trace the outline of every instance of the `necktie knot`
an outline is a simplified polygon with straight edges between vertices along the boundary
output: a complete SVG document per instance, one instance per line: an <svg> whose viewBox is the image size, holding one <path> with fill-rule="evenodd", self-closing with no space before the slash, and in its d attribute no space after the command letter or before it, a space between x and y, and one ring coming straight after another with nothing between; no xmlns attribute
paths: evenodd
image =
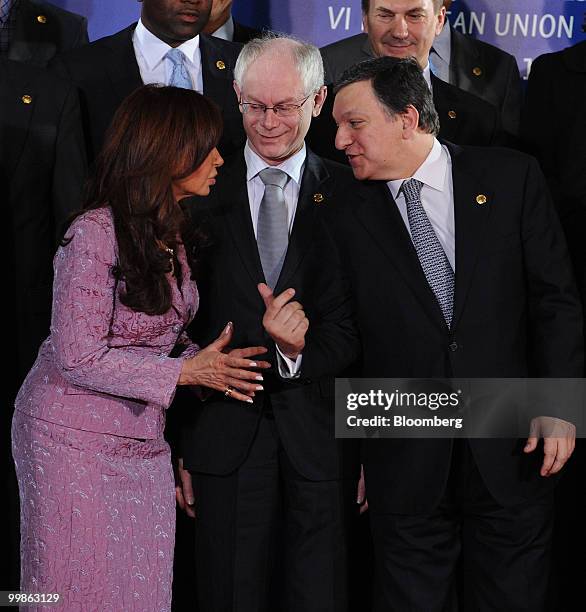
<svg viewBox="0 0 586 612"><path fill-rule="evenodd" d="M259 172L259 177L265 186L272 185L283 189L288 181L288 175L283 171L279 169L273 168L267 168Z"/></svg>
<svg viewBox="0 0 586 612"><path fill-rule="evenodd" d="M171 61L174 66L178 66L183 64L185 57L182 51L176 48L172 48L166 53L165 57Z"/></svg>
<svg viewBox="0 0 586 612"><path fill-rule="evenodd" d="M173 48L168 51L164 57L172 63L172 69L168 85L186 89L193 89L193 84L185 63L186 57L184 53L179 48Z"/></svg>
<svg viewBox="0 0 586 612"><path fill-rule="evenodd" d="M420 200L420 196L423 184L422 182L416 179L411 178L403 182L400 189L403 192L406 202L410 203Z"/></svg>

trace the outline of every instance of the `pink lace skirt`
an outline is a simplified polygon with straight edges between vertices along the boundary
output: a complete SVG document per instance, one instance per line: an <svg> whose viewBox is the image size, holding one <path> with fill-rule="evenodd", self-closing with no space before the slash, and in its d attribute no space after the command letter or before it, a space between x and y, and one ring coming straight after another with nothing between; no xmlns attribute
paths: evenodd
<svg viewBox="0 0 586 612"><path fill-rule="evenodd" d="M19 484L21 511L21 591L37 593L59 593L60 605L29 607L29 609L96 611L166 611L171 609L171 593L175 522L174 484L168 444L163 440L139 440L71 429L31 417L15 410L12 428L13 455Z"/></svg>

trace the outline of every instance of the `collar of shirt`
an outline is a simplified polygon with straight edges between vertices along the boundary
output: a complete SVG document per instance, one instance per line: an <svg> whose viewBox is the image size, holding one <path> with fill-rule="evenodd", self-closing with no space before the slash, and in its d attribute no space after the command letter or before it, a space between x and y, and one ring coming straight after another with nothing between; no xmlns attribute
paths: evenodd
<svg viewBox="0 0 586 612"><path fill-rule="evenodd" d="M307 155L305 143L297 153L288 158L280 164L275 166L271 166L264 161L258 154L254 152L247 141L244 151L244 154L247 167L247 181L253 180L263 169L270 167L282 170L299 185L301 180L302 169Z"/></svg>
<svg viewBox="0 0 586 612"><path fill-rule="evenodd" d="M231 14L228 20L221 26L217 30L212 33L212 36L223 39L229 41L233 41L234 33L234 22Z"/></svg>
<svg viewBox="0 0 586 612"><path fill-rule="evenodd" d="M166 54L172 47L157 37L145 27L140 19L134 33L134 41L144 60L148 70L152 71L162 62ZM177 47L183 52L190 67L195 70L199 71L201 60L199 45L199 34L193 38L186 41Z"/></svg>
<svg viewBox="0 0 586 612"><path fill-rule="evenodd" d="M432 90L431 77L431 70L429 61L423 69L423 76L430 90Z"/></svg>
<svg viewBox="0 0 586 612"><path fill-rule="evenodd" d="M449 22L448 24L447 20L439 35L435 37L432 47L433 50L449 67L451 51L451 32Z"/></svg>
<svg viewBox="0 0 586 612"><path fill-rule="evenodd" d="M445 187L445 182L448 165L447 155L443 154L443 149L438 140L434 138L433 146L426 159L411 177L404 179L398 179L387 182L388 187L394 199L398 197L402 183L409 178L414 178L420 181L425 185L439 191L443 191Z"/></svg>

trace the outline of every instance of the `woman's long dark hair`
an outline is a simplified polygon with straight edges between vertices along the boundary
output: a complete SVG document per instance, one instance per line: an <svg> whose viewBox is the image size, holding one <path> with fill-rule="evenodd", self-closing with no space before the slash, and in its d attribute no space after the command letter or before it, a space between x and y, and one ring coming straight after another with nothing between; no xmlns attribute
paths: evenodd
<svg viewBox="0 0 586 612"><path fill-rule="evenodd" d="M125 282L125 290L120 296L122 303L134 310L152 315L165 313L171 307L171 289L165 274L171 270L169 255L159 247L161 243L175 250L179 241L183 242L191 269L195 269L199 236L173 197L172 182L187 177L199 167L219 141L222 129L221 112L214 103L197 92L179 88L148 85L138 89L125 99L114 116L88 187L83 211L110 206L112 211L119 256L114 273Z"/></svg>

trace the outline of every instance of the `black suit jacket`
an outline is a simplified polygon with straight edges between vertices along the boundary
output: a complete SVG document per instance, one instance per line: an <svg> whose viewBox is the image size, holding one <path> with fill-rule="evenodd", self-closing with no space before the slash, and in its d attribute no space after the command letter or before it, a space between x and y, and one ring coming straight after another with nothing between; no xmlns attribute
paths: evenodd
<svg viewBox="0 0 586 612"><path fill-rule="evenodd" d="M461 33L451 27L450 83L479 97L494 105L500 112L500 120L503 130L514 137L518 137L522 99L521 80L516 60L514 56L494 46Z"/></svg>
<svg viewBox="0 0 586 612"><path fill-rule="evenodd" d="M546 176L566 233L583 299L586 305L586 259L583 254L586 237L586 124L583 107L586 99L586 40L560 52L540 56L532 64L522 122L522 139L526 148L537 157ZM562 117L561 121L551 121L551 117Z"/></svg>
<svg viewBox="0 0 586 612"><path fill-rule="evenodd" d="M456 258L454 312L451 331L447 328L438 304L424 276L406 227L384 181L364 184L360 202L330 215L332 228L344 251L344 262L349 271L357 304L359 329L362 340L365 377L436 378L580 377L583 368L582 317L564 237L536 160L511 150L495 148L459 147L450 145L455 209L455 246ZM423 513L430 512L442 497L449 471L452 441L440 439L367 440L363 447L369 505L374 512ZM542 494L554 480L539 477L540 453L523 454L524 440L492 439L470 439L472 450L485 484L499 503L509 506ZM484 193L487 203L478 205L476 196Z"/></svg>
<svg viewBox="0 0 586 612"><path fill-rule="evenodd" d="M234 322L233 347L266 346L269 350L267 360L273 364L272 371L264 373L264 392L257 393L253 405L229 399L217 392L200 404L194 398L184 407L183 442L184 464L191 470L214 474L227 474L238 468L244 460L255 434L262 411L271 407L285 451L299 473L311 480L326 480L356 475L358 464L352 459L349 445L334 438L334 377L356 358L359 344L351 309L347 284L340 269L338 252L323 219L323 208L335 208L351 193L354 180L348 169L320 158L308 151L294 223L286 257L275 294L293 286L296 291L295 299L303 305L310 322L302 362L300 378L291 380L281 378L278 373L274 343L263 330L264 303L257 290L257 284L264 280L250 213L246 182L246 165L241 152L221 168L216 187L210 197L190 203L195 224L207 233L212 244L204 255L198 281L201 302L191 333L201 347L213 340L229 320Z"/></svg>
<svg viewBox="0 0 586 612"><path fill-rule="evenodd" d="M15 30L9 47L8 58L12 60L24 62L40 66L46 66L53 57L62 52L79 47L88 43L87 24L86 18L53 5L39 0L20 0L19 4Z"/></svg>
<svg viewBox="0 0 586 612"><path fill-rule="evenodd" d="M74 81L80 90L80 99L89 160L93 160L101 148L105 133L118 107L124 98L143 84L134 52L132 38L136 23L127 28L113 35L98 40L78 50L60 56L50 65L60 74ZM224 124L223 134L219 148L224 156L244 144L244 134L241 117L233 87L233 70L241 45L201 34L200 39L204 94L216 102L221 107Z"/></svg>
<svg viewBox="0 0 586 612"><path fill-rule="evenodd" d="M40 344L48 336L51 307L52 261L63 223L69 214L80 207L81 192L86 170L79 107L75 87L36 67L8 60L0 60L0 193L6 229L7 259L5 268L10 278L10 289L5 288L9 307L14 307L14 315L8 328L11 339L7 344L17 350L18 358L10 361L17 371L12 383L18 385L34 361Z"/></svg>
<svg viewBox="0 0 586 612"><path fill-rule="evenodd" d="M261 30L244 25L239 23L234 20L234 30L233 41L244 44L250 41L251 39L259 37L262 33Z"/></svg>

